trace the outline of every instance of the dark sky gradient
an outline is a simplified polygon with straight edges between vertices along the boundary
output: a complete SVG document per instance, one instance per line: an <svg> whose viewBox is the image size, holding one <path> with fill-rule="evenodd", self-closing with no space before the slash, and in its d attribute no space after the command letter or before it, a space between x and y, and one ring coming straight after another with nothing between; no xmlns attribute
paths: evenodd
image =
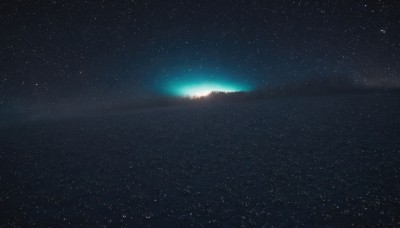
<svg viewBox="0 0 400 228"><path fill-rule="evenodd" d="M142 1L138 0L126 1L33 1L1 1L0 6L1 45L0 54L0 102L46 101L54 103L71 100L100 102L111 97L126 98L149 96L158 92L163 83L176 80L192 71L201 72L205 75L224 75L238 81L260 87L290 84L321 77L346 77L356 84L368 86L387 86L400 87L400 1L232 1L217 0L189 1Z"/></svg>

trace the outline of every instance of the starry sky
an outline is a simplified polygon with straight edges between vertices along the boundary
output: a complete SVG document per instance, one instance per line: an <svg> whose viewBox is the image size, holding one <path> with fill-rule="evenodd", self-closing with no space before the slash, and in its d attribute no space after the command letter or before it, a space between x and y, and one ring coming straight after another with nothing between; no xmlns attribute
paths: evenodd
<svg viewBox="0 0 400 228"><path fill-rule="evenodd" d="M200 77L206 81L227 80L252 88L267 88L320 78L346 77L358 85L377 87L400 87L400 2L379 0L373 1L311 1L307 0L279 1L230 0L174 1L163 0L95 1L74 0L66 1L13 0L0 2L0 24L1 28L0 45L0 103L85 101L100 102L109 99L120 99L149 96L165 92L165 86Z"/></svg>

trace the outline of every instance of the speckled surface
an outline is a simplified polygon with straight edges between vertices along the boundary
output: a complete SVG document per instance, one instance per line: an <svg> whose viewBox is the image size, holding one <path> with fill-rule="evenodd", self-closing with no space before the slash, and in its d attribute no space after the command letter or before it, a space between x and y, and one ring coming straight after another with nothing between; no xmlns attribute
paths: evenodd
<svg viewBox="0 0 400 228"><path fill-rule="evenodd" d="M1 126L0 139L0 226L133 226L221 226L226 227L249 226L332 226L371 225L375 226L400 225L400 97L393 95L354 95L349 96L292 98L232 104L206 105L146 110L104 117L80 118L17 123Z"/></svg>

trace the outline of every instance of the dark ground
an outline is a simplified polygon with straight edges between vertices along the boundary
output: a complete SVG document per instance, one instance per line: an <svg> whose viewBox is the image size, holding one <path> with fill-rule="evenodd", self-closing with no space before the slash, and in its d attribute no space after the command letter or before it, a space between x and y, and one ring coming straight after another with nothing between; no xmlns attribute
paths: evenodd
<svg viewBox="0 0 400 228"><path fill-rule="evenodd" d="M219 226L227 227L238 226L346 226L355 225L400 226L400 95L357 95L293 98L229 104L186 106L146 110L104 117L80 118L16 123L0 126L0 226L18 225L23 226L110 226L132 225L155 226Z"/></svg>

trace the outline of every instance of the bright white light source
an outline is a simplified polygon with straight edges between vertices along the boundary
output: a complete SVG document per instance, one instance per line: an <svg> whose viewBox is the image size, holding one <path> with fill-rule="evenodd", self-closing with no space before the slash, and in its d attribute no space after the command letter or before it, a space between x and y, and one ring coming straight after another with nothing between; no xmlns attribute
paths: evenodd
<svg viewBox="0 0 400 228"><path fill-rule="evenodd" d="M192 96L195 97L204 97L209 95L212 91L208 90L200 90L198 91L193 91L193 92Z"/></svg>
<svg viewBox="0 0 400 228"><path fill-rule="evenodd" d="M209 95L210 93L215 92L233 92L238 91L238 90L232 87L218 84L212 84L211 83L207 84L191 85L181 87L180 90L180 95L196 98L204 97Z"/></svg>

